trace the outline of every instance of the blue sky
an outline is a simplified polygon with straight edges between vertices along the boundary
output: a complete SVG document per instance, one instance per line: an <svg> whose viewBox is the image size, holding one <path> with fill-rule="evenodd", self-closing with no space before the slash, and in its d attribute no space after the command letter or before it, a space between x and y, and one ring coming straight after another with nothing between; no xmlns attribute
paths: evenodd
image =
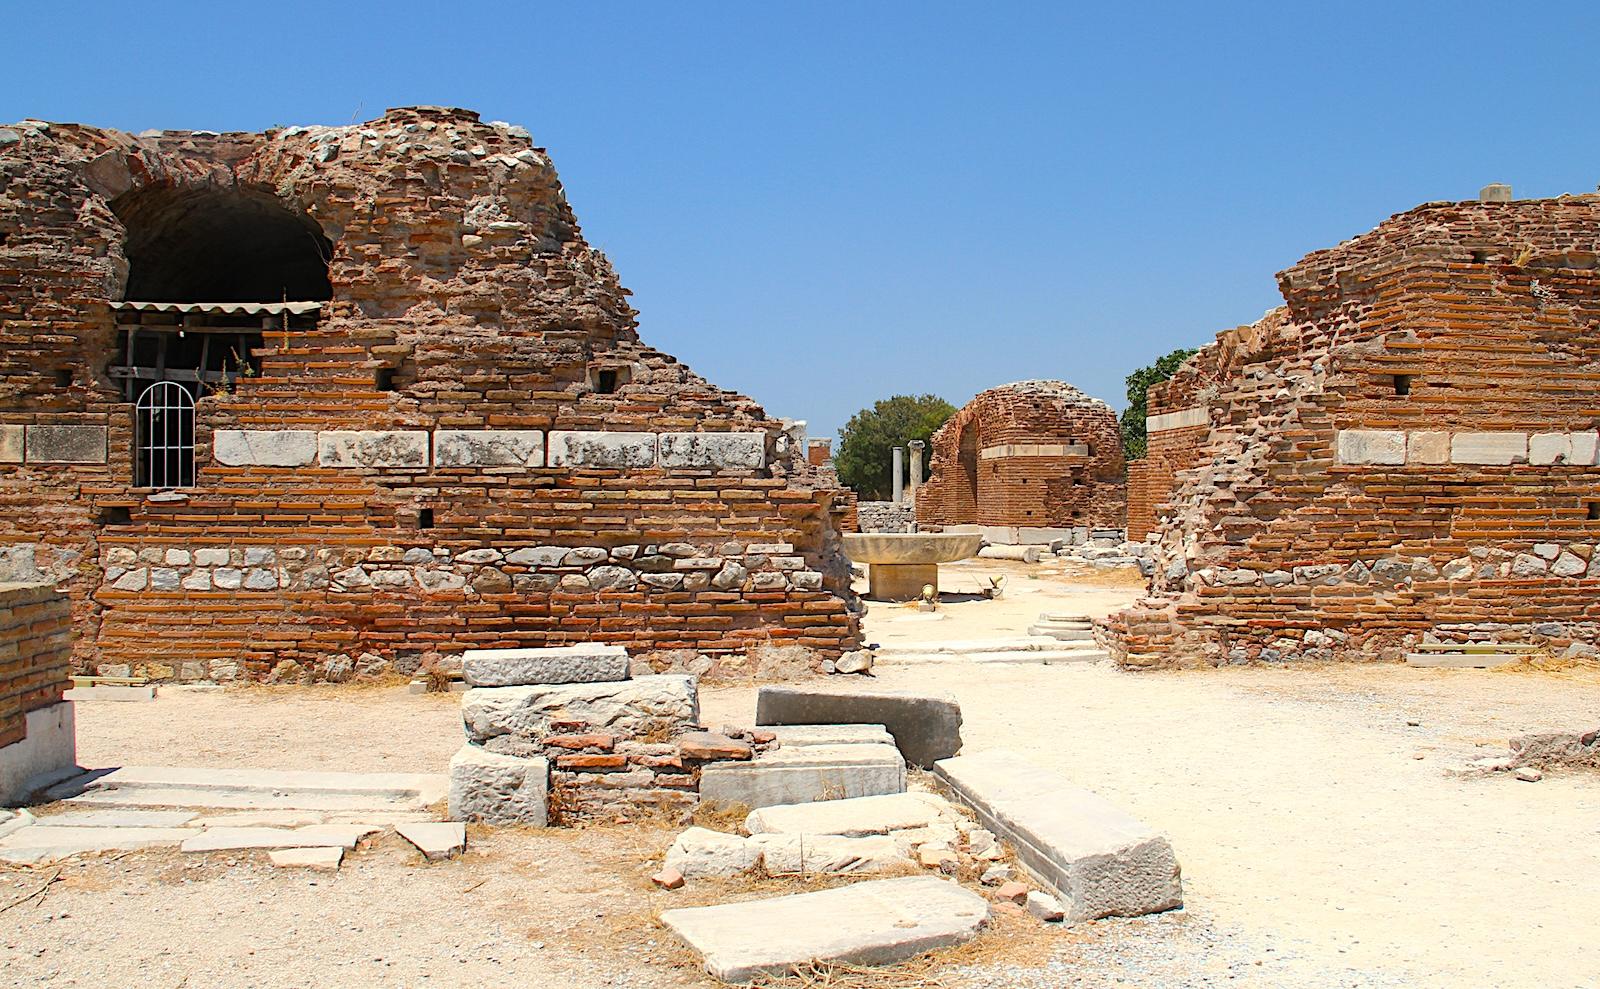
<svg viewBox="0 0 1600 989"><path fill-rule="evenodd" d="M589 241L610 254L634 296L645 338L721 384L756 396L773 414L809 419L813 435L832 435L852 412L892 393L933 391L959 404L981 389L1024 377L1060 377L1121 408L1124 374L1177 346L1195 346L1277 304L1274 272L1425 200L1472 198L1483 183L1508 181L1522 197L1593 191L1600 176L1599 3L1164 3L1075 5L1008 3L391 3L7 3L7 56L0 68L0 121L30 116L124 128L260 129L276 124L342 124L409 103L453 104L524 125L551 151Z"/></svg>

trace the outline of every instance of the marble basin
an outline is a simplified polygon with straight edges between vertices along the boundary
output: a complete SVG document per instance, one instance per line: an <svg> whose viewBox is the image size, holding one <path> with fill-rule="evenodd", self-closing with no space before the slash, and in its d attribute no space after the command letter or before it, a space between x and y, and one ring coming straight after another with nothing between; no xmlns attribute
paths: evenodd
<svg viewBox="0 0 1600 989"><path fill-rule="evenodd" d="M845 551L852 560L869 564L869 599L887 601L905 601L917 599L926 584L938 589L938 563L959 561L976 555L982 544L982 535L975 533L845 533L843 537Z"/></svg>

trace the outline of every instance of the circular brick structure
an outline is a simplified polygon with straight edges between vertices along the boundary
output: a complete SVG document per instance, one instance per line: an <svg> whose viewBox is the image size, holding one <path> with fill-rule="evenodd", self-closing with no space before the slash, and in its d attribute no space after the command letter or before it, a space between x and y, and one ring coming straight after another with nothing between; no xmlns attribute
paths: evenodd
<svg viewBox="0 0 1600 989"><path fill-rule="evenodd" d="M932 436L932 477L917 493L917 521L924 528L973 523L986 526L1060 528L1123 528L1126 516L1123 451L1116 414L1104 403L1059 380L1030 380L1003 385L978 394Z"/></svg>

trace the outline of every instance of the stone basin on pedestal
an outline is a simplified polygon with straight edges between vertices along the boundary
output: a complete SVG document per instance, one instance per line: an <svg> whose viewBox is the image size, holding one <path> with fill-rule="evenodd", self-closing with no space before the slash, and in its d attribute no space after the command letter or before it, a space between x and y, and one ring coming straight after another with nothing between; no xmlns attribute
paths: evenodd
<svg viewBox="0 0 1600 989"><path fill-rule="evenodd" d="M938 586L938 563L962 560L976 555L982 543L981 533L846 533L843 537L845 551L852 561L866 563L869 567L869 599L885 601L908 601L918 598L924 585Z"/></svg>

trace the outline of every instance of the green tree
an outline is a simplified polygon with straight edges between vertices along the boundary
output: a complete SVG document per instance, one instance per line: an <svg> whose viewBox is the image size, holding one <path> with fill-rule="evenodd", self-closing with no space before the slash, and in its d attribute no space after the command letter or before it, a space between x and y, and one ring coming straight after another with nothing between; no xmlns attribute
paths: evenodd
<svg viewBox="0 0 1600 989"><path fill-rule="evenodd" d="M855 414L839 432L840 442L834 457L834 464L843 483L854 489L864 500L886 500L892 494L892 449L916 438L925 441L957 411L950 403L930 394L919 396L893 396ZM924 455L924 476L931 460L931 448Z"/></svg>
<svg viewBox="0 0 1600 989"><path fill-rule="evenodd" d="M1126 460L1142 459L1147 453L1146 419L1147 415L1147 390L1151 385L1169 380L1182 364L1197 351L1193 349L1178 349L1160 358L1152 365L1138 369L1126 377L1128 406L1121 416L1120 425Z"/></svg>

